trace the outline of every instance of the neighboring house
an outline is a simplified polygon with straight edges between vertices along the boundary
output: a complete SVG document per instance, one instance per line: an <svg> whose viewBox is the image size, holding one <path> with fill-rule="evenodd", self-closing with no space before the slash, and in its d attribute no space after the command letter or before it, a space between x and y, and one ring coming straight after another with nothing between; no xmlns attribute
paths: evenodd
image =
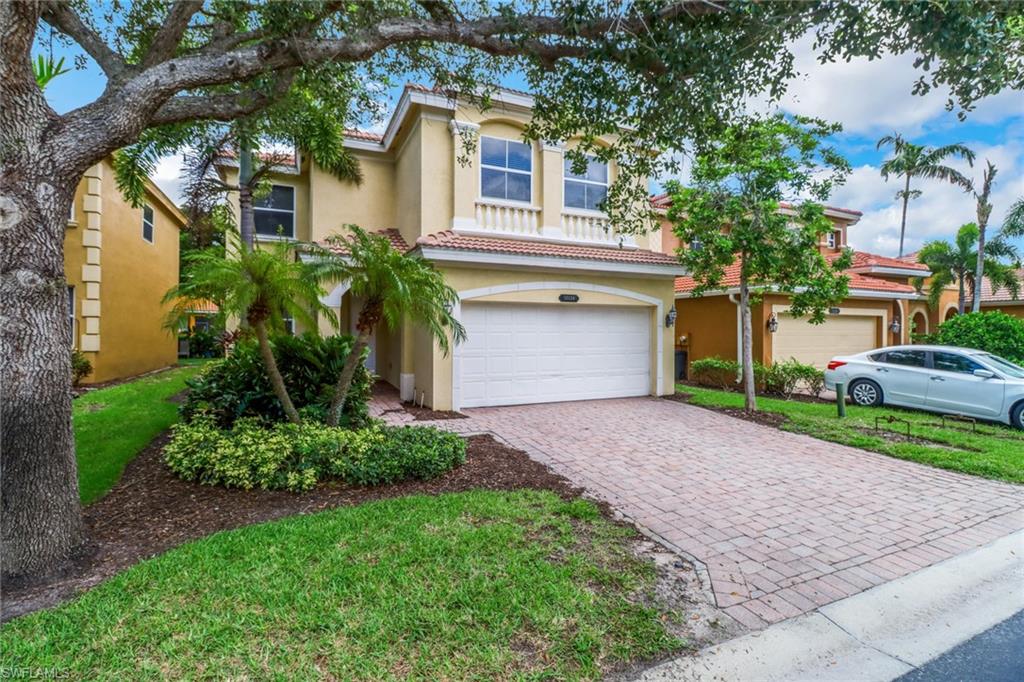
<svg viewBox="0 0 1024 682"><path fill-rule="evenodd" d="M93 366L93 372L84 383L102 382L135 375L174 364L177 357L176 336L163 327L167 308L160 302L166 291L178 282L179 252L179 231L185 223L184 216L156 185L147 180L145 207L134 208L126 202L117 188L111 163L108 158L89 169L76 191L65 235L64 254L73 347L83 352Z"/></svg>
<svg viewBox="0 0 1024 682"><path fill-rule="evenodd" d="M980 306L983 312L998 310L1017 317L1024 318L1024 292L1017 298L1013 297L1010 291L1004 288L993 292L990 281L984 277L981 293L981 302ZM1017 270L1017 278L1024 289L1024 268Z"/></svg>
<svg viewBox="0 0 1024 682"><path fill-rule="evenodd" d="M320 243L350 222L387 235L395 247L433 262L461 297L455 314L467 328L468 340L446 357L425 331L408 324L395 331L379 329L366 363L383 379L399 388L403 399L421 401L437 409L673 393L673 329L665 322L674 302L673 278L683 272L674 258L662 252L659 232L637 238L617 235L597 207L617 169L594 162L583 177L573 176L565 167L564 149L576 143L522 143L522 132L531 115L533 99L527 94L502 89L487 112L427 88L407 85L383 135L352 131L345 143L359 158L364 178L361 186L340 181L302 157L273 175L271 195L257 203L256 228L260 241L283 238ZM349 330L360 305L340 282L325 299ZM466 164L464 138L477 142ZM230 176L238 170L223 165L221 170Z"/></svg>
<svg viewBox="0 0 1024 682"><path fill-rule="evenodd" d="M930 275L926 266L855 250L852 265L846 272L850 277L848 298L829 311L824 323L815 325L789 315L789 296L768 294L752 307L754 360L766 364L791 358L822 368L835 355L855 353L885 345L910 342L911 326L920 334L934 326L927 304L911 283L912 278ZM695 360L709 357L738 358L741 338L739 311L739 267L738 263L727 268L721 290L709 291L698 297L691 295L696 283L690 276L676 279L676 349L684 353L685 361L679 371ZM860 220L861 212L826 206L825 214L834 222L835 230L824 236L819 248L827 258L837 258L847 246L848 230ZM662 225L662 246L667 253L675 253L680 245L666 219ZM663 212L668 206L669 198L660 194L652 198L654 208ZM792 208L784 204L780 210L792 212Z"/></svg>

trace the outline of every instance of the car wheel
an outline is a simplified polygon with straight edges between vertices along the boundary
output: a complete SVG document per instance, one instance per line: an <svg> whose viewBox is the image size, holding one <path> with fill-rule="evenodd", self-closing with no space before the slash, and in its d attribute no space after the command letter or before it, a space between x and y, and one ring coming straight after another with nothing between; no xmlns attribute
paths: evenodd
<svg viewBox="0 0 1024 682"><path fill-rule="evenodd" d="M880 406L883 402L883 395L881 387L875 382L870 380L855 380L850 385L849 390L849 394L854 404L862 406Z"/></svg>
<svg viewBox="0 0 1024 682"><path fill-rule="evenodd" d="M1020 402L1011 410L1010 417L1011 425L1019 429L1024 429L1024 402Z"/></svg>

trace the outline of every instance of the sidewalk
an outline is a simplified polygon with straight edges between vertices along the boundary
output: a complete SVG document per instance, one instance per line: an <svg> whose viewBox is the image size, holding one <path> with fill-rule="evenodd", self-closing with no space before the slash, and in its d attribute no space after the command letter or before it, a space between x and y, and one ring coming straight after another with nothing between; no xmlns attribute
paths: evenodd
<svg viewBox="0 0 1024 682"><path fill-rule="evenodd" d="M639 675L635 679L642 682L697 681L755 682L840 680L888 681L912 671L959 644L1024 610L1024 530L969 552L800 616L688 656L668 661Z"/></svg>

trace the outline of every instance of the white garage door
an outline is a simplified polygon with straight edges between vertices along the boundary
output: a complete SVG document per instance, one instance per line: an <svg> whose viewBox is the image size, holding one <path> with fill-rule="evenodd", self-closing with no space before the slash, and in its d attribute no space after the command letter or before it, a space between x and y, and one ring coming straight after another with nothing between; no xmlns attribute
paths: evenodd
<svg viewBox="0 0 1024 682"><path fill-rule="evenodd" d="M468 338L459 348L460 399L462 407L506 405L646 395L650 393L650 312L648 308L564 305L539 305L484 303L462 305L462 319Z"/></svg>
<svg viewBox="0 0 1024 682"><path fill-rule="evenodd" d="M772 339L772 354L774 362L794 358L801 362L823 369L834 356L858 353L877 347L876 336L876 321L880 318L873 316L839 315L828 316L822 325L810 325L805 318L794 318L780 313L778 317L779 327Z"/></svg>

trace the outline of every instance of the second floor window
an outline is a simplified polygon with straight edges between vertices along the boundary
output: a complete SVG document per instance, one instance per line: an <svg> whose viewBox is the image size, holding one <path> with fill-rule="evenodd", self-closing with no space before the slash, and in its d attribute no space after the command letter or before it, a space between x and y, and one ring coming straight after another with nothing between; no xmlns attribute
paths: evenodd
<svg viewBox="0 0 1024 682"><path fill-rule="evenodd" d="M840 233L837 231L833 231L828 233L826 238L827 240L827 246L830 248L836 248L839 242L840 238Z"/></svg>
<svg viewBox="0 0 1024 682"><path fill-rule="evenodd" d="M608 189L608 165L588 156L586 169L582 174L578 174L573 171L572 161L567 157L564 162L564 207L596 211L600 211Z"/></svg>
<svg viewBox="0 0 1024 682"><path fill-rule="evenodd" d="M154 242L154 212L151 206L145 205L143 208L142 235L144 240L150 243Z"/></svg>
<svg viewBox="0 0 1024 682"><path fill-rule="evenodd" d="M528 144L512 140L486 137L481 137L481 197L522 202L530 202L532 198L532 147Z"/></svg>
<svg viewBox="0 0 1024 682"><path fill-rule="evenodd" d="M279 185L273 185L269 194L261 198L254 198L254 217L256 234L267 236L281 236L294 239L295 233L295 191L294 187Z"/></svg>

